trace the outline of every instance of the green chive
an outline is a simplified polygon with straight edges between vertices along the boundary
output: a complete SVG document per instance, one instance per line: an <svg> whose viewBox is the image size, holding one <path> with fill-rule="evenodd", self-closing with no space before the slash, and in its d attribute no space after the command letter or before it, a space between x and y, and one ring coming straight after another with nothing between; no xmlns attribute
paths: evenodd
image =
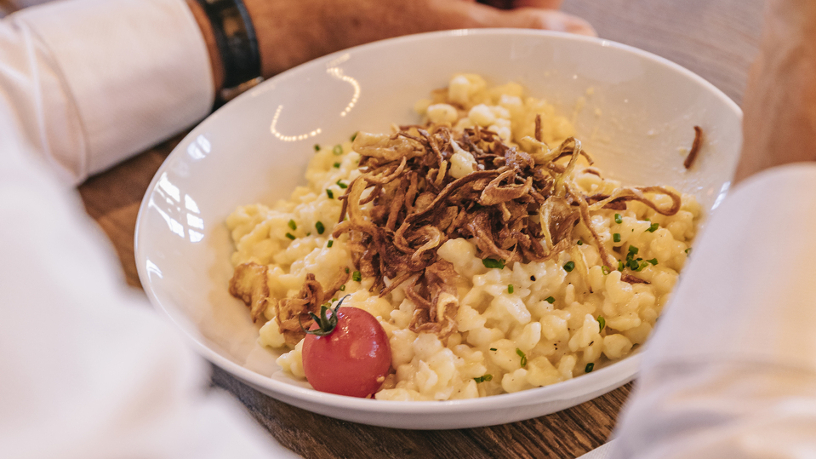
<svg viewBox="0 0 816 459"><path fill-rule="evenodd" d="M649 262L647 261L640 261L640 264L636 270L638 272L642 271L644 269L649 266ZM639 258L638 260L640 260Z"/></svg>
<svg viewBox="0 0 816 459"><path fill-rule="evenodd" d="M491 348L488 350L493 351L497 351L497 348Z"/></svg>
<svg viewBox="0 0 816 459"><path fill-rule="evenodd" d="M481 261L483 261L483 265L487 268L495 268L502 269L506 266L505 265L504 261L499 259L486 258Z"/></svg>
<svg viewBox="0 0 816 459"><path fill-rule="evenodd" d="M361 280L361 273L358 271L354 271L352 274L352 280L358 282L362 281Z"/></svg>
<svg viewBox="0 0 816 459"><path fill-rule="evenodd" d="M611 272L609 267L605 266L602 266L602 272L604 275L608 275Z"/></svg>
<svg viewBox="0 0 816 459"><path fill-rule="evenodd" d="M573 261L568 261L563 267L563 268L566 272L570 272L574 270L575 264Z"/></svg>
<svg viewBox="0 0 816 459"><path fill-rule="evenodd" d="M344 284L338 289L341 291L345 291L346 287L346 285Z"/></svg>
<svg viewBox="0 0 816 459"><path fill-rule="evenodd" d="M519 355L521 359L520 360L520 365L523 367L525 367L527 363L527 358L524 352L517 348L516 351L517 355Z"/></svg>
<svg viewBox="0 0 816 459"><path fill-rule="evenodd" d="M618 271L623 271L624 267L624 262L619 260L618 263Z"/></svg>
<svg viewBox="0 0 816 459"><path fill-rule="evenodd" d="M307 237L311 235L311 232L307 232L306 235Z"/></svg>
<svg viewBox="0 0 816 459"><path fill-rule="evenodd" d="M514 287L511 283L509 286L508 284L508 292L509 294L513 294L514 292Z"/></svg>
<svg viewBox="0 0 816 459"><path fill-rule="evenodd" d="M334 195L332 191L333 190L327 189L326 188L326 192L329 199L334 199Z"/></svg>
<svg viewBox="0 0 816 459"><path fill-rule="evenodd" d="M639 251L640 250L636 247L632 245L630 245L628 249L629 254L634 255L636 255Z"/></svg>
<svg viewBox="0 0 816 459"><path fill-rule="evenodd" d="M347 266L347 268L345 268L345 272L347 275L350 271L350 270Z"/></svg>
<svg viewBox="0 0 816 459"><path fill-rule="evenodd" d="M343 149L342 145L338 144L333 147L333 154L338 156L343 154Z"/></svg>
<svg viewBox="0 0 816 459"><path fill-rule="evenodd" d="M627 266L631 269L636 271L638 270L639 264L636 260L633 259L628 261Z"/></svg>
<svg viewBox="0 0 816 459"><path fill-rule="evenodd" d="M333 240L329 240L327 243L327 247L330 248L333 246L333 242L334 242Z"/></svg>
<svg viewBox="0 0 816 459"><path fill-rule="evenodd" d="M323 234L325 230L325 228L324 224L320 221L317 221L315 225L318 234Z"/></svg>
<svg viewBox="0 0 816 459"><path fill-rule="evenodd" d="M358 134L356 131L351 137L352 138L350 138L352 142L355 140Z"/></svg>
<svg viewBox="0 0 816 459"><path fill-rule="evenodd" d="M493 378L491 374L485 374L487 375L482 375L484 376L474 378L477 384L483 382L487 381L491 381Z"/></svg>
<svg viewBox="0 0 816 459"><path fill-rule="evenodd" d="M613 241L616 242L616 243L621 241L621 237L620 233L614 233L613 236Z"/></svg>
<svg viewBox="0 0 816 459"><path fill-rule="evenodd" d="M685 252L686 254L690 254L690 253L692 249L691 247L690 247L686 249Z"/></svg>
<svg viewBox="0 0 816 459"><path fill-rule="evenodd" d="M340 162L335 162L333 165L334 168L340 168L341 164Z"/></svg>
<svg viewBox="0 0 816 459"><path fill-rule="evenodd" d="M342 180L338 180L336 183L341 189L345 189L349 186L344 183L340 181Z"/></svg>
<svg viewBox="0 0 816 459"><path fill-rule="evenodd" d="M548 303L553 304L555 302L555 298L552 296L550 296L544 300L548 302Z"/></svg>
<svg viewBox="0 0 816 459"><path fill-rule="evenodd" d="M599 325L600 327L599 332L601 331L605 328L606 322L605 324L605 320L602 316L598 316L597 321L598 319Z"/></svg>
<svg viewBox="0 0 816 459"><path fill-rule="evenodd" d="M321 148L319 144L315 144L314 147L315 152L321 151L320 150Z"/></svg>
<svg viewBox="0 0 816 459"><path fill-rule="evenodd" d="M588 373L593 371L594 367L594 363L588 363L585 368L585 372Z"/></svg>
<svg viewBox="0 0 816 459"><path fill-rule="evenodd" d="M659 228L659 224L657 223L652 223L648 229L646 230L653 233L654 232Z"/></svg>
<svg viewBox="0 0 816 459"><path fill-rule="evenodd" d="M645 260L649 263L653 265L657 265L658 263L657 259L655 258L654 258L650 260Z"/></svg>
<svg viewBox="0 0 816 459"><path fill-rule="evenodd" d="M289 234L288 232L284 235L291 240L295 240L296 238L295 236L290 233Z"/></svg>
<svg viewBox="0 0 816 459"><path fill-rule="evenodd" d="M580 240L578 240L577 243L578 246L583 245L583 242Z"/></svg>
<svg viewBox="0 0 816 459"><path fill-rule="evenodd" d="M292 230L296 230L297 228L297 226L294 220L290 219L288 223L288 225Z"/></svg>
<svg viewBox="0 0 816 459"><path fill-rule="evenodd" d="M620 214L616 213L614 216L615 223L620 224L622 223L622 218Z"/></svg>

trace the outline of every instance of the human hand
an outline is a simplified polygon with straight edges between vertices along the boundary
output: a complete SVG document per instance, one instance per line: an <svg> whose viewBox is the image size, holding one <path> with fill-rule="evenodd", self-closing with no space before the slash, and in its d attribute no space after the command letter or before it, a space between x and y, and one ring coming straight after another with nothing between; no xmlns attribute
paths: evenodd
<svg viewBox="0 0 816 459"><path fill-rule="evenodd" d="M471 0L244 0L255 27L261 54L262 74L268 77L312 59L345 48L386 38L428 31L467 28L501 27L547 29L595 36L594 29L584 20L555 10L562 0L517 0L509 2L513 9L505 10L478 3Z"/></svg>
<svg viewBox="0 0 816 459"><path fill-rule="evenodd" d="M811 0L772 0L768 2L760 56L752 67L744 103L743 148L736 174L735 183L767 168L789 163L816 160L816 3Z"/></svg>

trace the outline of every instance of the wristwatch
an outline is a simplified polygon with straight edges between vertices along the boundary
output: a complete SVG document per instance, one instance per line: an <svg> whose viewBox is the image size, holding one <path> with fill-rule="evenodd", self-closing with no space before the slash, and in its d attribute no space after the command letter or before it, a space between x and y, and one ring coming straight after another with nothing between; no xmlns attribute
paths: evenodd
<svg viewBox="0 0 816 459"><path fill-rule="evenodd" d="M220 54L224 70L224 93L236 92L237 88L260 81L261 75L260 57L255 30L247 10L242 0L198 0L208 17L212 25L214 37Z"/></svg>

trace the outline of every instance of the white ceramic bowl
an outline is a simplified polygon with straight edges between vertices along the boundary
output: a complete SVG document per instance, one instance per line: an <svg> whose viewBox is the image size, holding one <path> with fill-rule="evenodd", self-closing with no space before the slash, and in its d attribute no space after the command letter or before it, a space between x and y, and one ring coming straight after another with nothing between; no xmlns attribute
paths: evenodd
<svg viewBox="0 0 816 459"><path fill-rule="evenodd" d="M320 58L272 78L218 110L189 133L160 167L143 200L136 229L136 258L140 279L152 303L172 321L202 356L264 393L301 408L345 420L398 428L439 429L493 425L541 416L582 403L632 380L640 360L638 354L583 376L543 388L473 400L438 402L395 402L351 398L318 392L284 374L275 363L276 354L256 344L257 326L251 323L247 308L226 291L233 269L229 261L232 248L223 220L239 205L286 197L301 181L315 144L334 145L358 130L387 132L391 123L409 124L418 121L412 105L435 88L444 87L455 72L479 73L494 85L516 80L532 95L549 100L563 113L573 114L579 136L608 176L633 184L668 184L695 195L707 210L713 208L729 186L740 148L741 109L708 82L675 64L642 51L603 40L528 30L460 30L404 37L370 44ZM694 124L704 127L707 141L694 168L684 170L682 148L691 146Z"/></svg>

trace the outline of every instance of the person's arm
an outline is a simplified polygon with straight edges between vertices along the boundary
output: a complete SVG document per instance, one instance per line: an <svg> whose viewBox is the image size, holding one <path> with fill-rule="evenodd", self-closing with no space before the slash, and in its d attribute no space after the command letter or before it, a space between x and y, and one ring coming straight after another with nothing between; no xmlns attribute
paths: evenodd
<svg viewBox="0 0 816 459"><path fill-rule="evenodd" d="M589 35L595 35L594 29L584 20L556 10L561 0L521 0L513 2L521 8L504 10L466 0L302 0L295 2L288 0L244 0L257 30L264 76L270 76L307 61L335 51L377 40L415 33L449 29L492 27L538 28Z"/></svg>
<svg viewBox="0 0 816 459"><path fill-rule="evenodd" d="M774 166L797 162L816 160L816 2L809 0L768 0L761 52L751 71L744 101L744 141L742 154L736 176L737 181L743 180L755 173Z"/></svg>
<svg viewBox="0 0 816 459"><path fill-rule="evenodd" d="M809 0L769 0L761 56L754 68L746 95L743 152L738 173L739 185L717 210L695 248L672 299L645 351L640 377L618 427L612 458L725 458L810 457L816 449L816 286L816 246L812 234L816 228L816 107L816 2Z"/></svg>
<svg viewBox="0 0 816 459"><path fill-rule="evenodd" d="M74 184L176 133L207 116L224 81L224 73L209 21L196 0L68 0L27 8L4 19L0 28L0 90L16 113L29 138L38 142L36 152ZM463 0L245 0L259 43L262 76L269 77L294 66L333 51L379 39L432 30L489 26L546 28L589 34L595 33L586 22L554 10L530 7L506 11ZM559 3L551 0L528 0L524 3L549 6Z"/></svg>

